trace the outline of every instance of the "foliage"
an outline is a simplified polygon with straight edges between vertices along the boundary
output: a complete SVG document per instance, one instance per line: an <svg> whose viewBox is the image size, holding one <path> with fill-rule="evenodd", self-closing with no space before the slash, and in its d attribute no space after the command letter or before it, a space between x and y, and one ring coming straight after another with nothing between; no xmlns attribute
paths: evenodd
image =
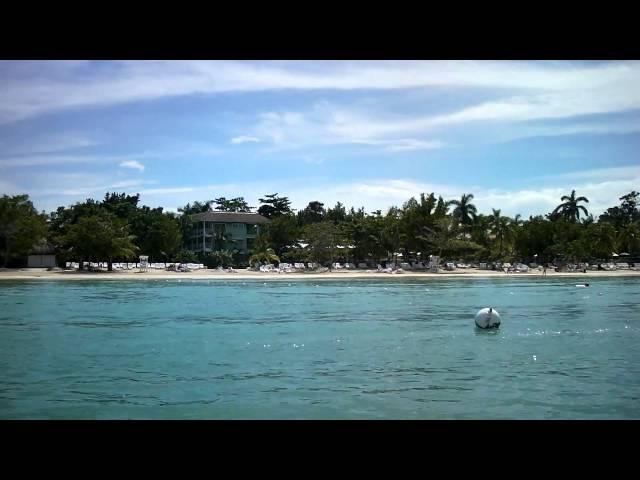
<svg viewBox="0 0 640 480"><path fill-rule="evenodd" d="M551 213L554 219L559 216L570 221L574 222L579 220L581 210L586 217L589 213L583 205L579 205L580 202L588 203L590 201L584 196L576 197L574 189L571 193L569 196L562 196L561 199L562 203L556 207L556 209Z"/></svg>
<svg viewBox="0 0 640 480"><path fill-rule="evenodd" d="M473 194L464 194L458 199L447 200L433 193L423 193L387 210L367 213L364 207L347 209L341 202L325 210L324 203L313 201L300 211L294 214L289 198L275 193L260 198L259 213L270 219L270 223L261 227L252 247L251 261L311 261L325 264L332 261L380 262L401 252L406 260L423 259L433 254L459 259L502 260L544 263L558 258L576 262L610 258L613 252L626 252L632 256L640 255L640 193L633 191L621 197L619 205L610 208L596 219L586 210L587 198L578 196L575 191L562 197L560 205L547 215L532 216L525 220L519 214L512 218L495 208L488 214L479 213L473 203ZM76 261L128 259L140 252L160 261L175 260L196 263L196 254L185 250L184 241L190 239L193 227L189 215L210 211L251 211L243 197L192 202L178 209L179 215L163 212L162 208L140 207L139 196L113 192L106 194L102 202L91 199L66 207L59 207L46 218L36 212L27 196L3 197L0 202L0 251L4 261L26 255L31 247L47 233L46 241L54 246L58 257ZM215 252L203 256L200 262L212 266L238 265L247 258L225 250L230 234L217 230L212 232ZM350 246L339 250L338 245Z"/></svg>
<svg viewBox="0 0 640 480"><path fill-rule="evenodd" d="M291 203L288 197L278 197L278 193L265 195L265 198L260 198L259 200L262 204L258 209L257 213L269 219L272 219L278 216L292 213L290 206Z"/></svg>
<svg viewBox="0 0 640 480"><path fill-rule="evenodd" d="M33 246L43 239L46 233L46 223L45 216L38 213L27 195L18 195L10 197L4 194L0 199L0 251L3 261L3 266L7 266L10 259L23 257L27 255Z"/></svg>
<svg viewBox="0 0 640 480"><path fill-rule="evenodd" d="M219 211L228 212L240 212L249 213L254 207L250 207L243 197L238 197L231 199L226 199L225 197L221 197L213 201L217 205L215 209Z"/></svg>
<svg viewBox="0 0 640 480"><path fill-rule="evenodd" d="M110 271L112 261L117 258L127 260L133 258L139 249L133 242L134 236L130 235L125 221L106 211L102 211L99 215L83 217L69 227L68 231L61 239L62 247L80 258L81 262L86 259L97 260L107 259L109 263L108 267Z"/></svg>
<svg viewBox="0 0 640 480"><path fill-rule="evenodd" d="M309 258L314 262L321 264L332 264L338 253L337 247L341 242L341 237L340 232L336 225L330 221L322 221L324 222L313 223L306 226L303 233L304 238L308 244Z"/></svg>
<svg viewBox="0 0 640 480"><path fill-rule="evenodd" d="M276 255L274 249L269 248L262 250L258 251L254 251L249 260L250 265L260 264L265 264L280 263L280 258Z"/></svg>
<svg viewBox="0 0 640 480"><path fill-rule="evenodd" d="M233 265L233 256L231 252L227 250L217 250L207 254L202 257L202 262L206 267L211 268L215 268L220 267L226 268Z"/></svg>
<svg viewBox="0 0 640 480"><path fill-rule="evenodd" d="M323 222L326 212L324 208L324 204L317 201L313 201L308 204L306 208L298 213L298 222L300 226L304 226L312 223Z"/></svg>
<svg viewBox="0 0 640 480"><path fill-rule="evenodd" d="M190 250L182 250L173 256L173 261L181 263L200 263L200 259L198 255L194 252Z"/></svg>

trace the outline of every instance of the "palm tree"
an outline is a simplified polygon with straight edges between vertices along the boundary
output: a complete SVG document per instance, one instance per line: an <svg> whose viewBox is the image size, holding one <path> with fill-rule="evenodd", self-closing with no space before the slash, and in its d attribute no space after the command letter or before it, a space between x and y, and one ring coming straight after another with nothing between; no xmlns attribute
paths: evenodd
<svg viewBox="0 0 640 480"><path fill-rule="evenodd" d="M473 224L477 211L476 207L470 202L474 199L474 194L463 194L460 200L452 200L447 203L456 206L452 213L453 217L457 219L461 224L467 227Z"/></svg>
<svg viewBox="0 0 640 480"><path fill-rule="evenodd" d="M585 197L581 196L576 198L574 189L569 196L562 196L561 199L562 203L551 213L555 215L559 214L568 220L572 222L578 221L580 218L580 212L581 210L585 216L589 215L587 209L582 205L578 205L579 202L589 203L589 200Z"/></svg>
<svg viewBox="0 0 640 480"><path fill-rule="evenodd" d="M640 227L636 224L631 224L622 228L619 232L616 239L616 243L618 251L630 253L633 255L640 247Z"/></svg>
<svg viewBox="0 0 640 480"><path fill-rule="evenodd" d="M616 233L614 227L606 222L601 224L594 224L591 231L590 240L590 246L593 253L597 256L603 258L608 258L612 253L616 245Z"/></svg>
<svg viewBox="0 0 640 480"><path fill-rule="evenodd" d="M249 259L249 263L253 265L257 263L263 264L261 263L269 264L274 262L278 262L280 261L279 257L275 253L275 252L271 247L266 249L254 252L252 256Z"/></svg>
<svg viewBox="0 0 640 480"><path fill-rule="evenodd" d="M523 222L521 214L516 214L516 215L511 222L513 226L518 227L518 226L522 226L524 222Z"/></svg>
<svg viewBox="0 0 640 480"><path fill-rule="evenodd" d="M499 255L502 256L503 250L503 244L505 239L510 235L511 229L511 224L508 217L501 216L501 209L492 209L492 213L489 217L489 221L492 232L499 241Z"/></svg>

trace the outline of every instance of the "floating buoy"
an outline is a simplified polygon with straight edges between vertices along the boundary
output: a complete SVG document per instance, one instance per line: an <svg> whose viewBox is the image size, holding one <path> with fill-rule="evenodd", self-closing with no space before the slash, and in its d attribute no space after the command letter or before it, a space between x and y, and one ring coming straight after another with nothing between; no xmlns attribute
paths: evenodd
<svg viewBox="0 0 640 480"><path fill-rule="evenodd" d="M477 312L475 319L475 323L478 328L485 329L498 328L500 324L500 316L496 309L490 308L484 308Z"/></svg>

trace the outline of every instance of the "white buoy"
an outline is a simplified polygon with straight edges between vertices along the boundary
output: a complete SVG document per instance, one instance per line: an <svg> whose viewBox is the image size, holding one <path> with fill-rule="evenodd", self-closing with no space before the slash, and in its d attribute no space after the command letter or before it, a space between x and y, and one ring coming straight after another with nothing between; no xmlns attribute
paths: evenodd
<svg viewBox="0 0 640 480"><path fill-rule="evenodd" d="M490 308L484 308L477 312L475 319L475 323L477 327L484 329L498 328L500 324L500 316L496 309Z"/></svg>

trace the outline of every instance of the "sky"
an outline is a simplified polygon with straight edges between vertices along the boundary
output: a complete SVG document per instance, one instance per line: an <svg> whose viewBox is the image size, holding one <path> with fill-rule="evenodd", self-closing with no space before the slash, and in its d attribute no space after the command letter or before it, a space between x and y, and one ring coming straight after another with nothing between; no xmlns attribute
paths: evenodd
<svg viewBox="0 0 640 480"><path fill-rule="evenodd" d="M297 210L316 200L329 207L340 201L348 207L385 210L425 191L451 199L470 192L480 213L499 207L504 214L528 216L549 213L571 189L590 199L588 210L596 215L619 203L618 197L640 187L640 61L53 61L0 61L0 194L28 193L38 210L51 211L89 198L102 199L107 191L140 193L142 204L174 211L190 201L242 196L253 206L259 206L258 198L274 192L289 197Z"/></svg>

